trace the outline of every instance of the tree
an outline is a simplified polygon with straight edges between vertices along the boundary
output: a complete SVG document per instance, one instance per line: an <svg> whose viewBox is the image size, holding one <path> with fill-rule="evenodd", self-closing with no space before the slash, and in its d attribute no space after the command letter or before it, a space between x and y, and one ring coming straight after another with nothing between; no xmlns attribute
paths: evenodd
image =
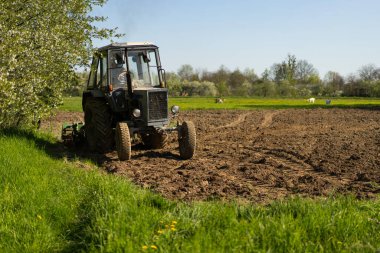
<svg viewBox="0 0 380 253"><path fill-rule="evenodd" d="M301 60L297 62L296 66L295 77L298 81L299 82L303 83L307 83L308 82L310 77L314 76L318 76L318 73L312 64L311 64L305 60Z"/></svg>
<svg viewBox="0 0 380 253"><path fill-rule="evenodd" d="M182 91L181 81L179 76L176 73L172 72L167 72L166 75L166 82L169 89L170 95L174 96L178 96L181 95Z"/></svg>
<svg viewBox="0 0 380 253"><path fill-rule="evenodd" d="M227 83L224 81L217 83L215 85L217 91L217 95L220 97L226 96L229 95L229 91Z"/></svg>
<svg viewBox="0 0 380 253"><path fill-rule="evenodd" d="M276 63L272 65L270 69L270 79L278 83L286 79L286 65L280 64L281 63Z"/></svg>
<svg viewBox="0 0 380 253"><path fill-rule="evenodd" d="M198 69L199 80L200 79L202 81L211 81L212 79L211 77L212 75L213 74L206 69Z"/></svg>
<svg viewBox="0 0 380 253"><path fill-rule="evenodd" d="M257 81L259 79L257 75L254 70L255 69L247 68L243 71L244 78L245 77L248 82L253 83Z"/></svg>
<svg viewBox="0 0 380 253"><path fill-rule="evenodd" d="M216 96L218 92L214 83L206 81L202 82L200 82L199 90L198 91L198 95L203 96Z"/></svg>
<svg viewBox="0 0 380 253"><path fill-rule="evenodd" d="M257 83L253 84L252 89L252 94L256 96L272 97L276 95L276 92L275 83L274 83L270 81L266 81L262 83Z"/></svg>
<svg viewBox="0 0 380 253"><path fill-rule="evenodd" d="M349 74L345 77L345 83L348 84L353 84L357 82L358 80L357 76L355 74L351 73Z"/></svg>
<svg viewBox="0 0 380 253"><path fill-rule="evenodd" d="M183 64L178 70L178 72L177 72L183 82L185 80L189 81L191 80L194 74L194 70L192 66L188 64Z"/></svg>
<svg viewBox="0 0 380 253"><path fill-rule="evenodd" d="M261 81L266 82L264 81L269 81L270 77L270 73L271 74L269 69L268 70L267 67L261 75Z"/></svg>
<svg viewBox="0 0 380 253"><path fill-rule="evenodd" d="M82 72L76 72L76 79L74 79L72 83L70 83L68 87L64 89L63 94L65 96L81 96L83 91L85 88L87 84L87 80L89 73L86 71Z"/></svg>
<svg viewBox="0 0 380 253"><path fill-rule="evenodd" d="M315 74L311 74L308 78L306 82L309 84L317 84L321 83L321 80L318 74L319 73L313 73Z"/></svg>
<svg viewBox="0 0 380 253"><path fill-rule="evenodd" d="M375 65L373 64L368 64L363 66L358 70L360 78L364 81L372 82L373 81L380 80L380 69L377 69Z"/></svg>
<svg viewBox="0 0 380 253"><path fill-rule="evenodd" d="M277 63L273 65L272 66L270 72L271 72L272 80L273 80L278 83L285 80L289 81L289 83L294 84L296 73L297 61L295 56L289 54L285 60L281 63Z"/></svg>
<svg viewBox="0 0 380 253"><path fill-rule="evenodd" d="M245 77L241 72L239 69L237 69L231 73L229 77L228 84L234 94L235 92L235 91L239 90L241 85L245 82L246 78ZM235 95L237 95L236 93Z"/></svg>
<svg viewBox="0 0 380 253"><path fill-rule="evenodd" d="M219 84L226 83L226 85L229 79L230 73L230 71L223 65L221 65L218 70L214 73L213 73L210 81L214 82L215 84Z"/></svg>
<svg viewBox="0 0 380 253"><path fill-rule="evenodd" d="M287 80L291 83L293 83L296 75L297 61L295 55L291 55L289 54L287 58L286 69L286 74ZM284 61L283 64L284 66Z"/></svg>
<svg viewBox="0 0 380 253"><path fill-rule="evenodd" d="M325 76L325 81L326 87L325 91L326 95L338 95L341 90L343 90L344 80L342 76L337 72L331 71L329 71Z"/></svg>
<svg viewBox="0 0 380 253"><path fill-rule="evenodd" d="M293 85L292 86L288 80L284 80L277 84L277 86L278 94L283 97L290 97L295 95L296 93L295 87Z"/></svg>
<svg viewBox="0 0 380 253"><path fill-rule="evenodd" d="M190 96L216 96L217 94L217 90L215 84L211 82L205 81L204 82L194 81L188 82L190 81L185 81L182 86L183 91L182 92Z"/></svg>
<svg viewBox="0 0 380 253"><path fill-rule="evenodd" d="M233 95L242 96L249 97L247 96L251 95L252 85L248 80L244 81L234 92L235 94Z"/></svg>
<svg viewBox="0 0 380 253"><path fill-rule="evenodd" d="M101 6L105 4L105 0L90 1L86 0L74 0L70 1L54 0L37 0L31 1L14 0L0 2L0 124L0 128L25 125L48 114L52 108L57 107L61 101L62 91L75 80L75 66L82 66L87 64L92 51L92 38L109 38L117 35L115 29L100 29L93 25L93 22L104 21L104 17L91 16L90 13L94 6Z"/></svg>

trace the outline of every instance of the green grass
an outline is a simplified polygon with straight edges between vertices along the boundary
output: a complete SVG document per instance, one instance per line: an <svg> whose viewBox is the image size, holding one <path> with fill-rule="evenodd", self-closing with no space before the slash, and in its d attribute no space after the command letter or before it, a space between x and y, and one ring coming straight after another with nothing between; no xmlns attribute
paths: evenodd
<svg viewBox="0 0 380 253"><path fill-rule="evenodd" d="M82 97L64 97L63 99L63 103L59 108L59 110L63 111L74 112L82 112Z"/></svg>
<svg viewBox="0 0 380 253"><path fill-rule="evenodd" d="M266 206L217 202L193 203L189 204L170 201L133 185L124 178L102 173L90 162L80 162L86 169L79 169L77 160L69 161L53 151L56 146L53 139L44 135L19 131L2 131L0 135L0 252L7 252L141 252L374 252L380 248L380 200L357 200L352 197L340 197L316 200L296 198L273 203ZM170 229L172 223L175 227L175 232ZM157 246L157 250L151 249L151 245ZM148 250L143 250L142 246L148 246Z"/></svg>
<svg viewBox="0 0 380 253"><path fill-rule="evenodd" d="M206 109L239 109L243 110L256 109L276 109L299 108L353 108L380 107L380 98L374 98L370 99L364 98L333 98L330 105L325 105L325 98L317 98L315 104L310 104L306 102L306 99L298 99L283 98L279 99L269 98L252 98L230 97L226 98L224 103L220 104L215 104L215 98L209 97L174 97L169 99L170 106L175 104L180 106L181 110ZM64 104L58 109L65 111L82 111L81 102L81 97L68 97L64 99Z"/></svg>
<svg viewBox="0 0 380 253"><path fill-rule="evenodd" d="M215 104L215 98L191 97L182 98L178 97L170 100L170 104L177 104L185 110L198 109L239 109L243 110L250 109L276 109L299 108L314 108L351 107L357 107L380 106L380 99L346 98L333 99L330 105L325 104L325 99L318 99L317 97L315 104L309 104L306 99L292 98L252 98L230 97L225 99L224 103L220 104Z"/></svg>

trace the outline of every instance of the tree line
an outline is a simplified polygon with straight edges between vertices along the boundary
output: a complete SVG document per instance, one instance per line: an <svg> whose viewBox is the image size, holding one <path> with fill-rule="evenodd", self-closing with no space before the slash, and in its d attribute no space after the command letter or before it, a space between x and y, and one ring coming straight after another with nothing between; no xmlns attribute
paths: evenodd
<svg viewBox="0 0 380 253"><path fill-rule="evenodd" d="M292 97L325 96L334 97L338 96L373 97L380 97L380 68L372 64L363 66L354 74L344 77L336 71L328 71L322 79L318 72L311 63L306 60L299 60L293 55L288 55L282 62L273 64L270 68L266 69L260 76L251 68L247 68L243 70L237 69L232 71L222 65L219 69L213 72L205 70L196 70L190 65L186 64L181 66L177 72L167 72L166 78L169 89L170 95L175 96L249 96L274 97Z"/></svg>

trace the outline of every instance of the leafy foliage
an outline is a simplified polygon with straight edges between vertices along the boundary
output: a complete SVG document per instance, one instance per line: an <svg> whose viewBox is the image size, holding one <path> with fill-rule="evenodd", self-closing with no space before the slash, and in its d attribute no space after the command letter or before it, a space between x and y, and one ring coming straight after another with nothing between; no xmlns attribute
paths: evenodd
<svg viewBox="0 0 380 253"><path fill-rule="evenodd" d="M105 0L90 1L86 0L74 0L70 1L54 0L36 0L32 1L14 0L14 1L0 1L0 87L1 91L0 98L0 127L19 126L29 124L48 114L52 108L57 107L61 101L61 93L68 85L76 80L75 66L87 64L92 48L91 38L107 38L118 35L114 29L99 29L91 23L105 21L105 17L93 16L88 15L95 5L104 5Z"/></svg>

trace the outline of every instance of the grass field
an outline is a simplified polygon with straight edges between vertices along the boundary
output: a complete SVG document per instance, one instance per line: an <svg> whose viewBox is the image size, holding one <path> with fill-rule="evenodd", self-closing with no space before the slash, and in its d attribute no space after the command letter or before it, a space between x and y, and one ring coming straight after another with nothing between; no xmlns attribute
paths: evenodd
<svg viewBox="0 0 380 253"><path fill-rule="evenodd" d="M331 99L331 104L329 105L324 104L326 99L316 99L316 104L310 104L306 102L306 99L293 99L255 98L242 98L230 97L226 98L224 103L220 104L215 104L215 98L209 97L174 97L169 99L169 105L179 105L182 110L203 109L240 109L244 110L251 109L276 109L299 108L334 108L338 107L351 108L356 108L377 106L380 107L380 99L376 98L369 99L361 98L341 98ZM81 102L81 97L65 97L62 105L59 109L65 111L82 111Z"/></svg>
<svg viewBox="0 0 380 253"><path fill-rule="evenodd" d="M380 248L380 200L357 200L352 197L334 197L314 200L297 198L272 203L266 206L217 202L183 203L168 201L148 191L139 188L122 178L100 172L92 163L84 161L69 160L52 152L56 146L54 139L43 134L17 131L2 131L0 135L0 209L0 252L7 252L202 252L374 252Z"/></svg>
<svg viewBox="0 0 380 253"><path fill-rule="evenodd" d="M358 200L350 196L332 196L328 198L311 199L297 198L274 202L265 206L252 203L228 203L219 201L186 203L170 201L141 188L135 186L124 178L104 173L90 162L77 159L69 159L53 152L57 147L56 140L47 134L10 130L0 132L0 209L0 252L215 252L377 252L380 248L380 200ZM224 104L215 104L213 98L187 98L170 98L170 105L177 104L184 110L199 109L252 109L269 108L273 109L327 107L357 107L380 106L380 99L334 99L331 106L325 105L323 99L317 99L317 104L311 105L300 99L227 98ZM58 109L65 111L81 111L81 97L64 98L64 104Z"/></svg>

